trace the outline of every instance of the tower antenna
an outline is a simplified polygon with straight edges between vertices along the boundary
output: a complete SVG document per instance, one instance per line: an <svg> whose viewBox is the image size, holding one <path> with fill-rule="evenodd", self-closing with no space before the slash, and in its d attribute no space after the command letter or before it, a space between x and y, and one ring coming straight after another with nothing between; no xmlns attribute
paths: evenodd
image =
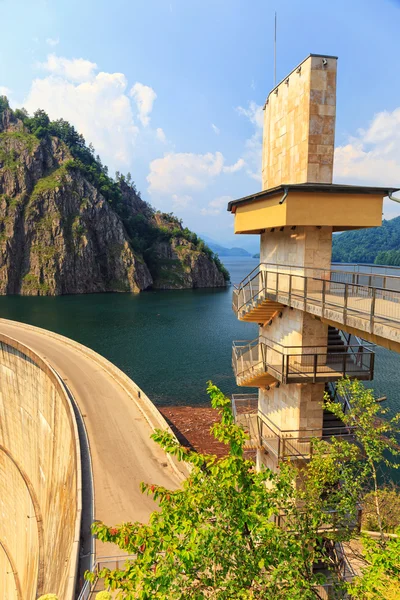
<svg viewBox="0 0 400 600"><path fill-rule="evenodd" d="M274 35L274 86L276 86L276 52L277 32L277 13L275 10L275 16Z"/></svg>

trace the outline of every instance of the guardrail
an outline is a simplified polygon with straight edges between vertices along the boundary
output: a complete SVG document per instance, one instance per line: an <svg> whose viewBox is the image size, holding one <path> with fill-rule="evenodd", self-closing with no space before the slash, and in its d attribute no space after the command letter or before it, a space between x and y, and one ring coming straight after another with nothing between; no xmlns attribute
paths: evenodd
<svg viewBox="0 0 400 600"><path fill-rule="evenodd" d="M353 430L345 426L323 427L322 423L320 428L297 430L282 430L278 427L263 413L259 410L258 415L258 433L261 445L265 448L273 453L279 460L292 459L301 459L306 460L310 459L313 454L313 440L316 439L328 441L333 437L339 439L354 440Z"/></svg>
<svg viewBox="0 0 400 600"><path fill-rule="evenodd" d="M106 589L102 581L98 579L98 574L103 568L107 568L111 570L118 569L123 569L124 566L127 560L132 560L136 558L136 555L120 555L118 556L104 557L97 560L91 570L92 573L95 573L95 578L93 582L86 581L76 600L93 600L98 592L103 591Z"/></svg>
<svg viewBox="0 0 400 600"><path fill-rule="evenodd" d="M253 310L262 300L270 300L308 312L329 320L367 332L382 335L382 325L387 325L383 334L390 339L398 340L400 324L400 277L385 276L387 288L372 285L375 275L370 275L371 285L356 283L366 274L353 272L315 269L277 264L261 263L233 290L233 308L240 318Z"/></svg>
<svg viewBox="0 0 400 600"><path fill-rule="evenodd" d="M365 380L373 380L374 364L374 353L367 345L345 346L283 346L276 342L262 338L257 338L251 341L233 341L232 360L234 372L239 385L266 372L281 383L292 383L332 381L347 376Z"/></svg>

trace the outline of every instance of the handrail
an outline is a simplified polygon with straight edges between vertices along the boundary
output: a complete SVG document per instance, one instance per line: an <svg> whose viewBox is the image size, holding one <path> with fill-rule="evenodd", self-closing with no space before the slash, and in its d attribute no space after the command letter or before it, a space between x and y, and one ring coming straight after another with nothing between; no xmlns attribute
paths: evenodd
<svg viewBox="0 0 400 600"><path fill-rule="evenodd" d="M398 341L400 325L400 290L368 285L346 281L341 281L330 271L312 269L312 276L307 275L309 268L296 267L296 273L291 272L292 266L269 265L265 263L256 267L257 275L253 269L251 276L244 279L240 288L233 292L233 309L242 319L261 303L269 300L310 312L315 315L363 331ZM320 277L315 276L318 270Z"/></svg>
<svg viewBox="0 0 400 600"><path fill-rule="evenodd" d="M364 272L359 270L359 266L364 266L363 264L349 263L331 263L331 268L327 269L323 269L316 267L309 267L301 265L296 265L281 263L275 263L261 262L241 280L238 284L234 284L235 287L240 288L245 281L250 278L253 273L260 270L260 266L272 267L286 269L298 269L305 272L310 271L330 273L339 273L345 275L353 275L355 274L363 276L382 277L391 279L400 280L400 275L387 275L386 273L378 272ZM354 266L353 270L347 270L338 268L341 264L345 265ZM386 269L391 269L389 268L400 270L400 267L377 265L375 266ZM381 289L391 289L385 287ZM372 265L364 265L367 266L374 266Z"/></svg>
<svg viewBox="0 0 400 600"><path fill-rule="evenodd" d="M265 338L257 338L251 341L233 342L232 357L234 371L239 383L247 374L257 376L264 374L269 374L275 379L282 383L301 382L308 379L315 383L319 380L337 377L338 372L342 376L346 375L369 380L373 378L374 352L366 346L357 346L353 347L344 345L334 346L301 346L286 347Z"/></svg>
<svg viewBox="0 0 400 600"><path fill-rule="evenodd" d="M302 460L307 460L313 455L313 447L312 443L314 439L327 440L338 437L352 438L353 434L352 430L345 426L340 426L328 428L323 428L322 423L320 428L299 430L280 430L260 409L257 414L260 443L267 447L280 459L291 458L295 457Z"/></svg>
<svg viewBox="0 0 400 600"><path fill-rule="evenodd" d="M260 343L264 343L271 348L275 349L272 345L281 346L283 354L292 354L288 351L299 349L314 349L318 348L328 350L335 348L345 348L343 349L357 348L361 346L365 348L365 350L372 353L373 352L367 344L360 343L356 344L318 345L307 345L285 346L279 342L262 337L258 337L252 340L234 340L232 343L234 348L242 349ZM306 352L300 354L310 355ZM324 352L320 353L324 355ZM239 344L244 344L243 346Z"/></svg>
<svg viewBox="0 0 400 600"><path fill-rule="evenodd" d="M90 571L96 575L95 580L92 584L89 580L86 580L82 588L79 593L77 600L88 600L92 598L97 592L102 591L97 588L98 577L97 574L100 570L110 565L114 565L114 563L117 567L119 563L125 562L129 560L135 559L137 557L136 553L131 555L122 555L110 556L98 558Z"/></svg>
<svg viewBox="0 0 400 600"><path fill-rule="evenodd" d="M356 274L375 277L388 277L391 279L400 279L400 276L387 276L376 274L360 273L348 272L339 270L325 269L310 267L270 263L260 263L255 269L238 284L236 284L239 292L243 288L243 284L254 271L258 269L258 272L249 282L253 280L257 276L268 269L260 269L261 266L277 268L281 268L283 270L281 271L276 270L275 273L298 278L309 278L318 281L325 281L338 284L349 285L356 287L373 289L381 291L397 292L398 290L382 287L356 283L343 281L339 281L313 275L307 275L305 272L310 271L314 271L329 274L335 273L355 275ZM295 273L287 272L288 269L297 269L305 273Z"/></svg>

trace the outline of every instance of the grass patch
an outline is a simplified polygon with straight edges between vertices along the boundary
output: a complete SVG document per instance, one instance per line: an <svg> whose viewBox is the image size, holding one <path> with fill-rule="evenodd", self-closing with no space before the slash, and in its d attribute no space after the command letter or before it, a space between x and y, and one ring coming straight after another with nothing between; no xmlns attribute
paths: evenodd
<svg viewBox="0 0 400 600"><path fill-rule="evenodd" d="M37 198L44 193L55 190L62 185L65 184L67 171L65 164L56 169L47 176L39 179L34 188L31 195L31 201L33 201Z"/></svg>
<svg viewBox="0 0 400 600"><path fill-rule="evenodd" d="M13 131L11 132L5 132L0 135L0 162L4 168L14 172L21 166L20 153L14 148L8 148L9 142L13 140L17 140L23 143L30 154L38 146L39 142L37 138L29 133L17 131L18 132Z"/></svg>

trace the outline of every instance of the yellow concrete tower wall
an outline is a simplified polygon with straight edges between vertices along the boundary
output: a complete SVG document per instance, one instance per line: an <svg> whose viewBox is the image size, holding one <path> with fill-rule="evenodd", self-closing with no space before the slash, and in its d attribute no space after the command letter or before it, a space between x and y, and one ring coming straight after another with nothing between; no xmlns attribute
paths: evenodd
<svg viewBox="0 0 400 600"><path fill-rule="evenodd" d="M55 593L63 600L73 600L79 544L81 501L80 452L76 425L71 405L64 388L56 375L46 362L25 346L6 336L0 334L0 598L10 600L33 600L43 593Z"/></svg>
<svg viewBox="0 0 400 600"><path fill-rule="evenodd" d="M313 183L332 183L335 122L336 112L336 80L337 58L310 56L287 76L270 94L265 105L262 162L262 185L264 190L273 188L282 184Z"/></svg>

